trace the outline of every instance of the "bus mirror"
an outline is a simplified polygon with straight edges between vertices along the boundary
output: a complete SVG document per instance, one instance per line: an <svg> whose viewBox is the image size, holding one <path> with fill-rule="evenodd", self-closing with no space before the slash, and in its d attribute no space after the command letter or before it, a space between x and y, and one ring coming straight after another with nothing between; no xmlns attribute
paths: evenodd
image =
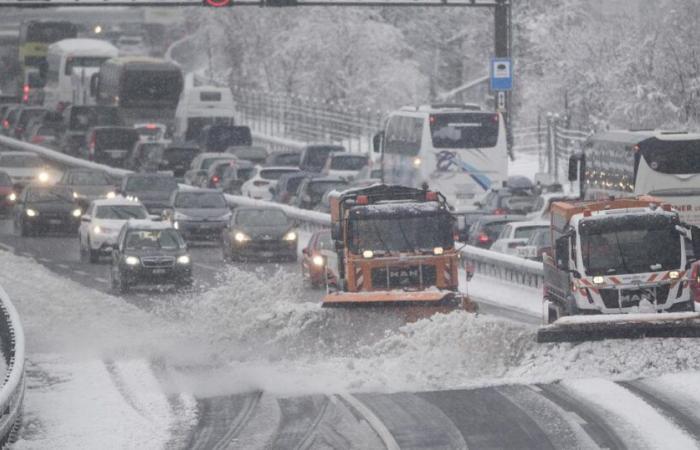
<svg viewBox="0 0 700 450"><path fill-rule="evenodd" d="M692 241L693 255L696 260L700 260L700 227L696 226L692 226L691 229Z"/></svg>
<svg viewBox="0 0 700 450"><path fill-rule="evenodd" d="M100 81L100 73L96 73L91 76L90 83L90 94L92 97L96 97L98 93L99 89Z"/></svg>
<svg viewBox="0 0 700 450"><path fill-rule="evenodd" d="M381 153L381 149L383 141L384 135L384 133L385 132L381 131L376 133L373 137L373 152L376 153Z"/></svg>
<svg viewBox="0 0 700 450"><path fill-rule="evenodd" d="M569 159L568 174L568 181L572 182L577 180L578 178L578 159L575 155L571 155Z"/></svg>
<svg viewBox="0 0 700 450"><path fill-rule="evenodd" d="M565 271L569 271L569 239L567 235L556 240L556 246L555 253L556 265L557 269Z"/></svg>

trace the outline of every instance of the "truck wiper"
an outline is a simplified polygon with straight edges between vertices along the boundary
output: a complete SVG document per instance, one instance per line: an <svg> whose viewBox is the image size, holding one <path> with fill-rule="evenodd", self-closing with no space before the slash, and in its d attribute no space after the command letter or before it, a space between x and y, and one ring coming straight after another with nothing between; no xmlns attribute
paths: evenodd
<svg viewBox="0 0 700 450"><path fill-rule="evenodd" d="M622 266L626 272L627 273L631 273L631 271L628 267L619 241L619 237L617 232L615 232L616 243L622 264Z"/></svg>
<svg viewBox="0 0 700 450"><path fill-rule="evenodd" d="M406 245L411 251L411 253L415 254L416 250L408 239L405 233L400 221L395 222L397 223L398 227Z"/></svg>
<svg viewBox="0 0 700 450"><path fill-rule="evenodd" d="M378 229L375 221L371 220L372 226L377 238L381 244L385 253L389 255L390 252L388 247L384 241L381 236L381 234Z"/></svg>

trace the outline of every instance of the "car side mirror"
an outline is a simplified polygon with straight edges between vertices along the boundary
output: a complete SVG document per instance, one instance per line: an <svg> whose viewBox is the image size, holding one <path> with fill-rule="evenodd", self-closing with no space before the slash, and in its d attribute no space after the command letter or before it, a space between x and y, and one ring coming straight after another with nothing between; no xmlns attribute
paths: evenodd
<svg viewBox="0 0 700 450"><path fill-rule="evenodd" d="M81 221L86 223L90 223L91 221L91 217L87 215L84 215L81 217Z"/></svg>
<svg viewBox="0 0 700 450"><path fill-rule="evenodd" d="M384 138L384 133L385 132L381 131L375 134L372 141L373 143L373 152L376 153L381 153L383 140Z"/></svg>
<svg viewBox="0 0 700 450"><path fill-rule="evenodd" d="M484 205L479 201L477 201L472 204L478 208L480 208Z"/></svg>

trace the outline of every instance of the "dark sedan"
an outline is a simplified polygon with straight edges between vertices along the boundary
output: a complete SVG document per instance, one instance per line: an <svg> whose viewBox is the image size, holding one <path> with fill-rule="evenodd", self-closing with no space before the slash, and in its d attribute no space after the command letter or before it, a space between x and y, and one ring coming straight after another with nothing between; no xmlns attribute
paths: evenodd
<svg viewBox="0 0 700 450"><path fill-rule="evenodd" d="M0 171L0 214L6 214L10 212L15 203L17 197L14 191L14 186L10 177L6 172Z"/></svg>
<svg viewBox="0 0 700 450"><path fill-rule="evenodd" d="M174 228L178 230L187 241L196 240L218 239L222 232L226 228L231 217L231 213L227 205L223 194L217 190L179 190L172 193L170 207L164 211L164 218L172 223Z"/></svg>
<svg viewBox="0 0 700 450"><path fill-rule="evenodd" d="M122 228L112 251L111 282L113 289L125 294L133 285L145 285L174 284L178 286L192 286L192 265L190 256L187 251L187 247L180 234L166 223L143 220L130 220Z"/></svg>
<svg viewBox="0 0 700 450"><path fill-rule="evenodd" d="M235 210L229 226L222 234L222 248L224 261L255 259L270 259L277 258L297 261L297 245L298 235L294 228L296 224L280 209L274 208L251 207L240 207Z"/></svg>
<svg viewBox="0 0 700 450"><path fill-rule="evenodd" d="M162 214L163 210L169 207L171 194L179 187L174 177L170 175L151 173L138 173L136 174L130 174L124 177L119 191L124 197L134 199L140 201L148 210L152 214Z"/></svg>
<svg viewBox="0 0 700 450"><path fill-rule="evenodd" d="M70 188L73 196L81 205L85 210L91 201L102 198L115 198L115 184L104 171L92 169L81 169L75 168L66 170L63 174L59 182L60 185Z"/></svg>
<svg viewBox="0 0 700 450"><path fill-rule="evenodd" d="M60 230L75 234L79 226L82 211L78 203L73 197L72 192L69 188L61 186L28 185L22 192L15 206L15 215L14 219L15 229L19 231L22 236L27 236L53 230Z"/></svg>

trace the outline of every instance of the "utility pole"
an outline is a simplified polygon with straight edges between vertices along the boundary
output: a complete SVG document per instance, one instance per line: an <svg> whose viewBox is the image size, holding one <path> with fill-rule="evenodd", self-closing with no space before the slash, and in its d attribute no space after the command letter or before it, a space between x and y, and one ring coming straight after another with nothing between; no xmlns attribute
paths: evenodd
<svg viewBox="0 0 700 450"><path fill-rule="evenodd" d="M494 11L494 56L497 58L511 58L511 4L510 0L496 0ZM509 152L510 153L512 146L511 102L511 92L500 91L495 93L495 110L501 109L506 122ZM500 95L505 97L499 100Z"/></svg>

